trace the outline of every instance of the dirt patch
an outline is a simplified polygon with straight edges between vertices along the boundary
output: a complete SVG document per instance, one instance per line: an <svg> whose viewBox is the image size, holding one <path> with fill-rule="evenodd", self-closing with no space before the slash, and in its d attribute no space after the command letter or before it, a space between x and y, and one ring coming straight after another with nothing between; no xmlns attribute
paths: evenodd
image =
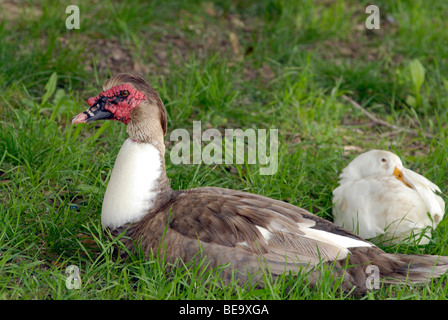
<svg viewBox="0 0 448 320"><path fill-rule="evenodd" d="M100 74L105 74L109 71L113 74L124 72L130 72L145 73L145 70L142 65L136 63L129 45L116 39L88 39L87 42L88 51L93 52L97 64L96 67L99 70ZM89 71L93 70L94 66L92 61L91 60L85 68Z"/></svg>
<svg viewBox="0 0 448 320"><path fill-rule="evenodd" d="M257 69L244 62L246 56L253 52L253 34L260 24L252 18L246 21L238 15L228 15L224 16L210 3L203 3L203 13L194 15L185 10L180 10L177 15L177 22L164 25L152 25L137 34L142 44L138 49L131 40L99 38L93 39L87 35L85 41L87 47L86 52L92 52L98 61L97 67L102 75L109 70L113 73L122 72L136 72L142 74L152 73L167 76L171 71L183 67L191 58L201 60L217 55L230 65L244 63L244 78L249 81L258 78L269 81L276 75L266 63ZM86 69L90 70L94 67L90 62Z"/></svg>
<svg viewBox="0 0 448 320"><path fill-rule="evenodd" d="M381 11L380 29L367 29L365 23L368 16L365 12L365 7L357 3L355 8L350 8L351 16L347 18L354 23L349 31L349 37L345 39L334 38L323 41L310 46L309 50L319 52L323 58L333 60L337 63L338 59L361 59L365 61L377 61L385 56L389 57L393 63L398 64L405 59L403 56L393 52L391 42L387 41L387 36L395 34L399 28L399 24L391 14Z"/></svg>
<svg viewBox="0 0 448 320"><path fill-rule="evenodd" d="M42 9L36 4L29 5L31 4L24 1L0 0L0 5L1 9L0 16L9 22L16 21L24 18L28 19L32 18L34 19L39 18L42 14Z"/></svg>

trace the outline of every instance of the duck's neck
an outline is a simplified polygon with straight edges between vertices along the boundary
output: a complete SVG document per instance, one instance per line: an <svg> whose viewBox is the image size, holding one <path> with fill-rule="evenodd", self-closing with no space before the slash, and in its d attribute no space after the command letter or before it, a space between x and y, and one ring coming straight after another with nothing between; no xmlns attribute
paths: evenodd
<svg viewBox="0 0 448 320"><path fill-rule="evenodd" d="M164 161L164 147L160 145L155 146L154 144L139 142L129 138L123 144L117 157L104 198L103 203L101 220L103 228L107 228L114 229L130 222L138 221L156 206L159 198L165 198L161 197L170 190L168 178L166 177Z"/></svg>

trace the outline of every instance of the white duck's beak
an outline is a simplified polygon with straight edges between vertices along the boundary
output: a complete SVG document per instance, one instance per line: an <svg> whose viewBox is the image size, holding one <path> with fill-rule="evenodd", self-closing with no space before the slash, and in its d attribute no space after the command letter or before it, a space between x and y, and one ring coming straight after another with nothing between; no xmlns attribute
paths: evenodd
<svg viewBox="0 0 448 320"><path fill-rule="evenodd" d="M397 168L399 167L395 167L393 174L397 179L401 181L407 186L410 188L412 188L410 184L405 180L403 173L400 169Z"/></svg>

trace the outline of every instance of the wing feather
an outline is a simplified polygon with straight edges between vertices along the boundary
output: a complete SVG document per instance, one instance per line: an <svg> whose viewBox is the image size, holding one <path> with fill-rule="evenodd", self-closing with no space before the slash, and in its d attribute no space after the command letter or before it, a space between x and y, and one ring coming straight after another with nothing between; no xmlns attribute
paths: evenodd
<svg viewBox="0 0 448 320"><path fill-rule="evenodd" d="M178 197L172 206L172 219L169 227L182 235L190 238L227 247L233 247L248 251L256 256L262 254L264 258L270 261L285 262L285 258L289 262L305 264L315 264L320 261L332 261L345 258L349 252L350 247L372 246L369 242L362 240L350 233L336 227L330 223L298 207L261 196L238 191L215 188L199 188L186 191L189 197ZM340 234L335 234L331 228L337 229Z"/></svg>
<svg viewBox="0 0 448 320"><path fill-rule="evenodd" d="M445 204L441 197L436 194L436 192L441 192L440 188L429 180L423 176L411 170L407 169L402 169L403 177L407 183L413 187L419 194L425 203L428 208L428 210L434 220L435 215L439 215L440 222L444 214L444 208Z"/></svg>

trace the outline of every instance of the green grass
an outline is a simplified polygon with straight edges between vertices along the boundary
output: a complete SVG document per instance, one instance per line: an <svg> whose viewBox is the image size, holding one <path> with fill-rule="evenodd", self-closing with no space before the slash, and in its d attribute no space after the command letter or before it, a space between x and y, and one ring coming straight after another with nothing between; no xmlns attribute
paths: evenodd
<svg viewBox="0 0 448 320"><path fill-rule="evenodd" d="M113 260L112 242L100 231L100 215L102 199L116 155L126 136L124 125L114 122L72 126L69 119L87 107L86 100L97 93L106 79L117 72L139 72L151 81L166 105L169 119L167 169L173 189L215 186L249 191L293 203L331 221L331 195L341 169L360 152L373 148L387 149L399 153L407 167L419 171L447 192L448 152L448 84L446 3L422 1L376 1L381 11L381 30L366 32L364 25L366 1L188 1L173 0L148 3L136 0L131 2L99 1L80 1L81 30L65 29L65 5L51 1L25 1L20 5L9 2L0 5L0 299L358 299L332 288L331 270L322 270L323 279L317 287L309 288L306 275L285 275L262 289L233 284L222 286L218 270L206 272L194 265L186 264L166 273L164 261L146 259L138 255L127 261ZM176 128L184 128L191 132L193 119L202 121L202 128L279 129L279 170L272 176L259 176L260 165L173 165L169 158L169 133ZM445 277L420 286L388 286L369 294L368 299L447 299ZM431 243L422 247L405 243L384 249L391 252L447 255L448 228L446 218L434 232ZM344 99L343 95L349 96L378 118L421 133L415 136L374 124ZM67 290L65 269L72 264L81 268L81 290Z"/></svg>

